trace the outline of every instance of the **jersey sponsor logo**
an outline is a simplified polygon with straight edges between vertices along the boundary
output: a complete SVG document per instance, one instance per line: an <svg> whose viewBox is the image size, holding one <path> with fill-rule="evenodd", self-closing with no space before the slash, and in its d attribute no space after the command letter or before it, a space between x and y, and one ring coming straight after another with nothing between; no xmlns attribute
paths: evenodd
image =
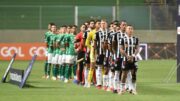
<svg viewBox="0 0 180 101"><path fill-rule="evenodd" d="M0 46L0 60L10 60L11 58L14 54L15 53L17 53L17 57L16 60L31 60L32 56L35 54L37 54L37 60L44 60L45 58L46 51L46 47L44 43L1 43Z"/></svg>

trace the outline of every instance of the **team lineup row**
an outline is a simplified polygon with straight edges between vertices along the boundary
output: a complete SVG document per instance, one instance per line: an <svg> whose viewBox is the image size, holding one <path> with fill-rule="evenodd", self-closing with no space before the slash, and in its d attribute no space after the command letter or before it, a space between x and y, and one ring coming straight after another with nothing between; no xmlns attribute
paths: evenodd
<svg viewBox="0 0 180 101"><path fill-rule="evenodd" d="M106 20L102 19L103 20L91 20L81 25L79 34L76 33L78 27L74 25L70 26L63 25L58 29L54 23L50 23L48 26L49 31L45 33L45 42L47 46L47 57L45 65L45 74L44 78L49 78L52 64L52 80L56 80L59 79L67 84L73 73L74 79L74 83L82 85L87 88L90 88L93 83L98 89L103 89L107 91L112 91L113 93L117 93L121 95L125 93L126 91L132 94L137 94L136 87L136 75L138 66L137 65L137 60L136 56L139 50L139 42L138 38L133 35L133 25L127 25L127 21L114 21L108 25Z"/></svg>

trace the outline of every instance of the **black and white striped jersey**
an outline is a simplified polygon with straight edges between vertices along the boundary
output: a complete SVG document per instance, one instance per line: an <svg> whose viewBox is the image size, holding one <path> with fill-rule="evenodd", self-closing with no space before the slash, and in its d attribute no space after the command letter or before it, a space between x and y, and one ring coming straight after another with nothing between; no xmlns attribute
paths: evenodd
<svg viewBox="0 0 180 101"><path fill-rule="evenodd" d="M120 31L118 31L117 33L116 31L115 37L113 41L115 41L116 45L116 57L119 58L121 57L120 48L122 41L126 34Z"/></svg>
<svg viewBox="0 0 180 101"><path fill-rule="evenodd" d="M86 30L83 35L83 39L86 40L89 32L90 32L90 30Z"/></svg>
<svg viewBox="0 0 180 101"><path fill-rule="evenodd" d="M123 48L124 46L124 50L127 55L127 56L131 56L135 55L135 51L137 47L138 44L139 46L139 39L138 38L133 36L131 37L130 37L126 35L125 34L124 39L123 37L121 44Z"/></svg>
<svg viewBox="0 0 180 101"><path fill-rule="evenodd" d="M108 35L107 30L102 30L101 28L98 32L97 31L95 36L97 36L95 38L97 49L98 54L100 55L104 53L103 50L103 45L106 40L107 40L107 35L108 37L107 33Z"/></svg>

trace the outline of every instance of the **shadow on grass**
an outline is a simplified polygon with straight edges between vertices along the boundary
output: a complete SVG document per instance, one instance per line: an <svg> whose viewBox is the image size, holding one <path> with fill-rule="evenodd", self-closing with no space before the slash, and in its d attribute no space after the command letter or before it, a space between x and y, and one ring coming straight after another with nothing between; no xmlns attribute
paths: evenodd
<svg viewBox="0 0 180 101"><path fill-rule="evenodd" d="M28 88L35 89L63 89L64 87L51 86L35 86L30 84L26 84L23 88L28 89Z"/></svg>

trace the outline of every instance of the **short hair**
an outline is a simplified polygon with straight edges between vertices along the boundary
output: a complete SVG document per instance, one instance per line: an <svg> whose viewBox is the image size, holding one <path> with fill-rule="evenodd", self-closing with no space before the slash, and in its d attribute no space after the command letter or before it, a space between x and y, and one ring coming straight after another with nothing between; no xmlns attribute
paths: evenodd
<svg viewBox="0 0 180 101"><path fill-rule="evenodd" d="M128 22L126 20L122 20L119 22L120 26L122 22Z"/></svg>
<svg viewBox="0 0 180 101"><path fill-rule="evenodd" d="M86 31L88 27L84 24L82 24L81 26L85 25L83 26L85 26L85 29Z"/></svg>
<svg viewBox="0 0 180 101"><path fill-rule="evenodd" d="M89 22L90 25L90 22L94 22L95 24L95 20L91 19Z"/></svg>
<svg viewBox="0 0 180 101"><path fill-rule="evenodd" d="M77 25L73 25L71 26L77 28Z"/></svg>
<svg viewBox="0 0 180 101"><path fill-rule="evenodd" d="M66 26L72 28L72 25L68 25Z"/></svg>
<svg viewBox="0 0 180 101"><path fill-rule="evenodd" d="M48 24L51 26L56 24L52 22L51 22Z"/></svg>
<svg viewBox="0 0 180 101"><path fill-rule="evenodd" d="M126 25L129 26L133 27L134 26L130 24Z"/></svg>
<svg viewBox="0 0 180 101"><path fill-rule="evenodd" d="M62 25L61 27L68 27L66 25Z"/></svg>
<svg viewBox="0 0 180 101"><path fill-rule="evenodd" d="M100 20L96 20L95 23L100 22L102 21Z"/></svg>

